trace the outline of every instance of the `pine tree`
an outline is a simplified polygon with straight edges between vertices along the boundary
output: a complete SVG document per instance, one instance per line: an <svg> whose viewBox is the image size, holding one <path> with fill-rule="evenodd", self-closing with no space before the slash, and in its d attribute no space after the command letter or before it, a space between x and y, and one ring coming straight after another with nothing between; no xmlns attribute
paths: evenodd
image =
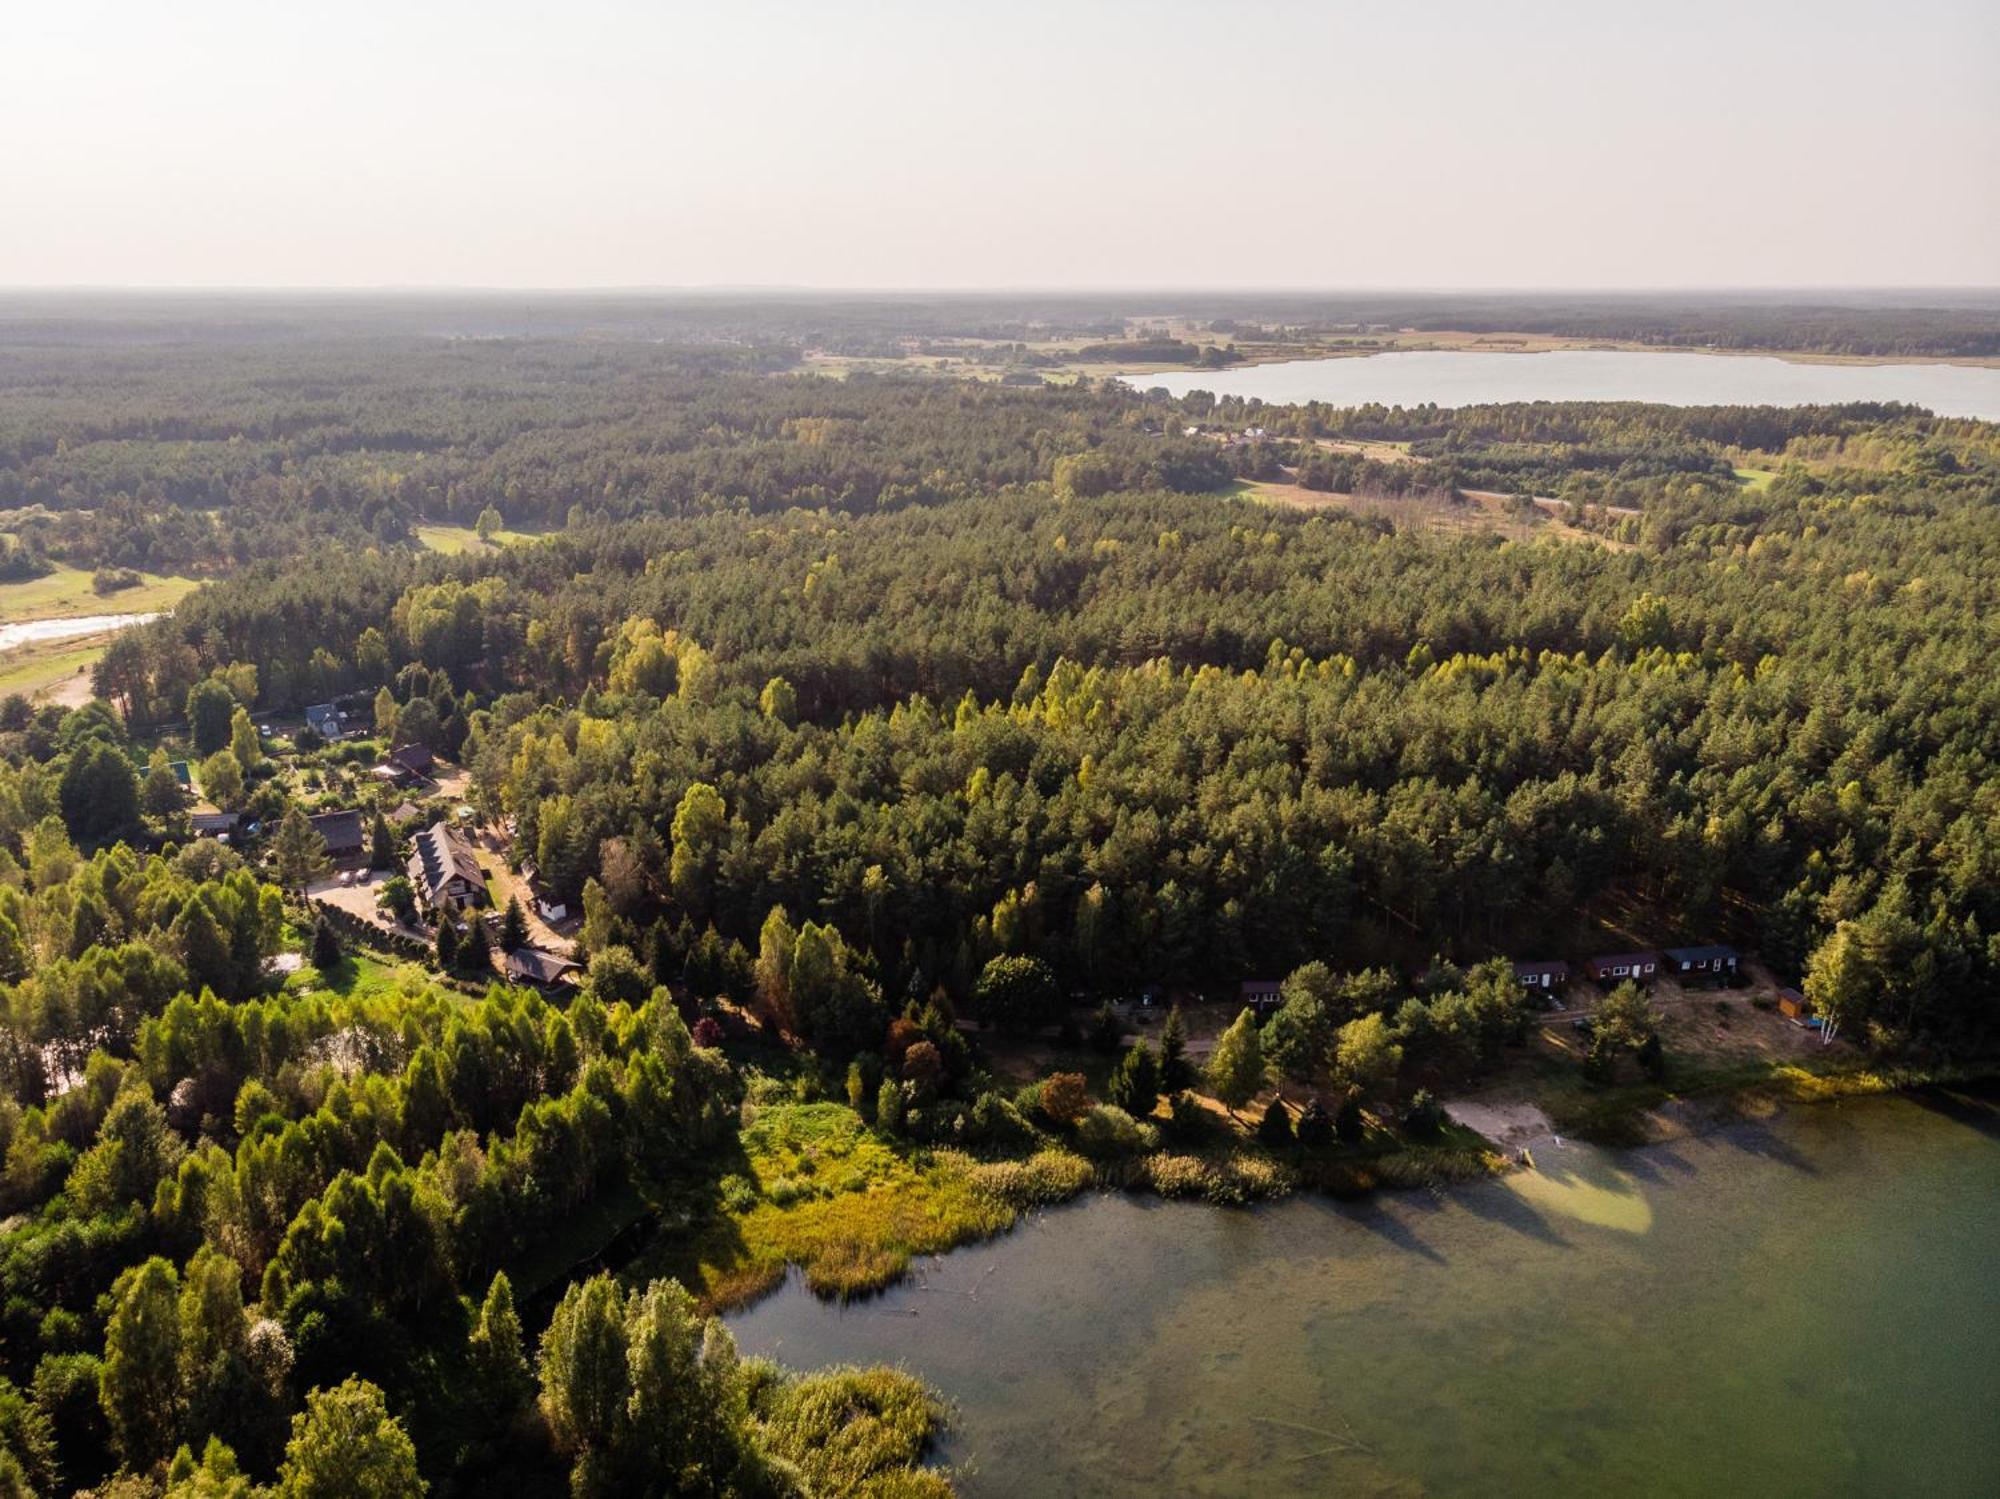
<svg viewBox="0 0 2000 1499"><path fill-rule="evenodd" d="M1365 1135L1365 1122L1359 1099L1351 1095L1344 1099L1335 1115L1334 1124L1336 1136L1343 1144L1352 1145L1360 1143Z"/></svg>
<svg viewBox="0 0 2000 1499"><path fill-rule="evenodd" d="M330 921L323 917L315 923L312 951L312 962L323 976L340 963L343 953L339 938Z"/></svg>
<svg viewBox="0 0 2000 1499"><path fill-rule="evenodd" d="M504 953L512 953L527 944L527 931L524 913L517 897L510 897L503 916L499 938L499 946Z"/></svg>
<svg viewBox="0 0 2000 1499"><path fill-rule="evenodd" d="M526 1403L533 1390L533 1378L523 1351L522 1330L509 1280L504 1272L497 1272L492 1281L469 1340L469 1354L486 1399L501 1410L512 1410Z"/></svg>
<svg viewBox="0 0 2000 1499"><path fill-rule="evenodd" d="M1176 1092L1190 1085L1193 1080L1193 1070L1187 1061L1185 1029L1180 1007L1176 1004L1170 1010L1162 1032L1160 1050L1161 1087L1163 1091Z"/></svg>
<svg viewBox="0 0 2000 1499"><path fill-rule="evenodd" d="M1280 1148L1293 1144L1295 1138L1289 1111L1282 1097L1274 1097L1265 1110L1258 1127L1258 1136L1261 1142L1270 1148Z"/></svg>
<svg viewBox="0 0 2000 1499"><path fill-rule="evenodd" d="M456 956L459 967L468 974L483 975L491 969L491 951L490 940L483 921L475 915L468 921L466 934L457 947Z"/></svg>
<svg viewBox="0 0 2000 1499"><path fill-rule="evenodd" d="M448 973L456 967L459 939L454 920L449 912L440 914L435 941L435 960L439 969Z"/></svg>
<svg viewBox="0 0 2000 1499"><path fill-rule="evenodd" d="M1089 1040L1093 1049L1105 1055L1116 1055L1122 1038L1122 1032L1116 1012L1108 1001L1099 1006L1094 1015Z"/></svg>
<svg viewBox="0 0 2000 1499"><path fill-rule="evenodd" d="M1160 1094L1160 1070L1156 1056L1144 1040L1139 1040L1125 1053L1113 1075L1108 1089L1109 1101L1137 1118L1143 1119L1154 1111Z"/></svg>
<svg viewBox="0 0 2000 1499"><path fill-rule="evenodd" d="M385 815L378 810L375 814L371 825L370 840L369 869L379 871L395 869L397 862L397 848L394 834Z"/></svg>

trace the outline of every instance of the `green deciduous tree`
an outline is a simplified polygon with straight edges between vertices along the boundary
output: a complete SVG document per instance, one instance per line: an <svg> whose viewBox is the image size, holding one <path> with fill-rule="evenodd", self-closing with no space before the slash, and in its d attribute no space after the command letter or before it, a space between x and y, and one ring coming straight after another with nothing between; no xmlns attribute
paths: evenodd
<svg viewBox="0 0 2000 1499"><path fill-rule="evenodd" d="M247 778L263 761L262 745L257 730L247 709L240 706L232 712L229 748Z"/></svg>
<svg viewBox="0 0 2000 1499"><path fill-rule="evenodd" d="M232 717L237 705L235 697L223 682L212 677L195 684L188 692L185 705L191 741L195 755L206 757L225 749L229 745Z"/></svg>
<svg viewBox="0 0 2000 1499"><path fill-rule="evenodd" d="M1337 1077L1359 1098L1384 1097L1393 1090L1402 1061L1403 1052L1386 1017L1377 1012L1350 1021L1340 1027L1335 1045L1334 1068Z"/></svg>
<svg viewBox="0 0 2000 1499"><path fill-rule="evenodd" d="M100 1379L100 1394L118 1449L129 1465L142 1469L169 1456L176 1444L183 1407L180 1362L179 1277L170 1261L155 1257L122 1273L111 1293L112 1311L106 1332L105 1353Z"/></svg>
<svg viewBox="0 0 2000 1499"><path fill-rule="evenodd" d="M413 1499L429 1490L418 1470L415 1448L401 1423L389 1413L381 1389L366 1381L351 1377L334 1388L313 1391L295 1419L276 1487L277 1499Z"/></svg>
<svg viewBox="0 0 2000 1499"><path fill-rule="evenodd" d="M1265 1085L1265 1066L1257 1022L1253 1011L1246 1007L1218 1039L1206 1070L1206 1080L1211 1093L1233 1113L1249 1102Z"/></svg>
<svg viewBox="0 0 2000 1499"><path fill-rule="evenodd" d="M308 886L328 870L330 863L326 842L301 809L293 805L288 807L273 839L273 867L281 886L289 892L302 898Z"/></svg>
<svg viewBox="0 0 2000 1499"><path fill-rule="evenodd" d="M981 1018L1004 1029L1017 1032L1032 1032L1060 1018L1064 1000L1052 970L1039 958L1004 954L988 961L981 972L974 994L974 1004Z"/></svg>

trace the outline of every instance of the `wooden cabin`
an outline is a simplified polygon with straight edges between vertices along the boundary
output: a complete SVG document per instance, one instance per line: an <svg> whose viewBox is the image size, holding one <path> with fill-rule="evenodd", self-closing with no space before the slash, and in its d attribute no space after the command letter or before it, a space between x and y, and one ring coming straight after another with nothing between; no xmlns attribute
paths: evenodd
<svg viewBox="0 0 2000 1499"><path fill-rule="evenodd" d="M1630 979L1645 983L1658 976L1662 955L1655 951L1640 951L1595 956L1586 961L1585 967L1589 977L1597 983L1615 983Z"/></svg>

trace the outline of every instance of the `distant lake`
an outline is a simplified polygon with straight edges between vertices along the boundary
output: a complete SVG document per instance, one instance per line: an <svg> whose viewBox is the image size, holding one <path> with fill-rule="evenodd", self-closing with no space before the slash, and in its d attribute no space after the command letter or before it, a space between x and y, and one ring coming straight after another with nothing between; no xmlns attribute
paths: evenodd
<svg viewBox="0 0 2000 1499"><path fill-rule="evenodd" d="M1003 1238L919 1263L910 1282L846 1307L816 1301L799 1281L729 1319L743 1349L807 1369L845 1361L899 1363L934 1383L959 1413L943 1458L963 1467L966 1495L1008 1495L1757 1496L1761 1499L2000 1495L2000 1116L1991 1099L1939 1095L1827 1104L1669 1145L1623 1153L1537 1146L1537 1170L1440 1193L1399 1193L1352 1205L1306 1196L1250 1212L1108 1194L1032 1217Z"/></svg>
<svg viewBox="0 0 2000 1499"><path fill-rule="evenodd" d="M1537 353L1473 352L1407 352L1286 362L1218 371L1176 371L1121 377L1138 389L1164 387L1178 397L1193 389L1285 405L1317 400L1339 406L1435 404L1446 407L1502 402L1627 400L1673 405L1793 405L1875 401L1908 402L1942 415L2000 421L2000 368L1929 364L1854 365L1795 362L1767 356L1692 353L1569 350Z"/></svg>

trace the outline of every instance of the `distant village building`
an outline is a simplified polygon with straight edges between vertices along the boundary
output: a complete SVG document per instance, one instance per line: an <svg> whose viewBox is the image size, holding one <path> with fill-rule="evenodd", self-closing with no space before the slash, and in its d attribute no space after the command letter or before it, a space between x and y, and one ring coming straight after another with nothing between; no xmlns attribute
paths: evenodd
<svg viewBox="0 0 2000 1499"><path fill-rule="evenodd" d="M1661 959L1659 952L1643 951L1596 956L1587 960L1585 967L1590 979L1599 982L1615 982L1627 979L1646 981L1657 976Z"/></svg>
<svg viewBox="0 0 2000 1499"><path fill-rule="evenodd" d="M1559 960L1514 962L1513 972L1517 982L1527 989L1550 994L1566 985L1569 977L1569 964Z"/></svg>
<svg viewBox="0 0 2000 1499"><path fill-rule="evenodd" d="M196 812L190 816L191 830L196 837L213 837L226 841L239 828L240 815L232 812Z"/></svg>
<svg viewBox="0 0 2000 1499"><path fill-rule="evenodd" d="M303 711L307 726L322 738L330 742L346 737L345 717L335 705L331 702L309 706Z"/></svg>
<svg viewBox="0 0 2000 1499"><path fill-rule="evenodd" d="M352 809L315 814L309 817L309 822L325 843L329 857L337 864L352 863L364 857L368 844L361 812Z"/></svg>
<svg viewBox="0 0 2000 1499"><path fill-rule="evenodd" d="M422 907L434 913L462 910L485 903L485 876L469 842L448 822L441 820L415 836L405 871Z"/></svg>

